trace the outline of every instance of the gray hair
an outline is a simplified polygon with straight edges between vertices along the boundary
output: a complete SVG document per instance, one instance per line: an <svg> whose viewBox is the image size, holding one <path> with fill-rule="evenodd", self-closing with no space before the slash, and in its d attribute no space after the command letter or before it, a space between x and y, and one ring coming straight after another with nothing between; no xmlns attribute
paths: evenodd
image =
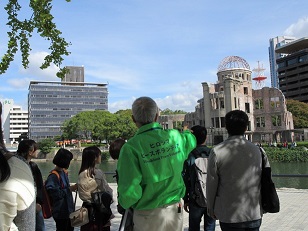
<svg viewBox="0 0 308 231"><path fill-rule="evenodd" d="M135 100L132 105L132 113L134 118L136 122L142 124L142 125L150 123L155 121L155 118L158 113L158 108L156 103L152 98L148 97L140 97Z"/></svg>

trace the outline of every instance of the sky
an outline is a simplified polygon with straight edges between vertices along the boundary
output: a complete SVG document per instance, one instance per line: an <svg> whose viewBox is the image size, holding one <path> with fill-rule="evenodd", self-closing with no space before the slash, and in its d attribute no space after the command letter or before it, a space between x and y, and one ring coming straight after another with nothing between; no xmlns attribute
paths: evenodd
<svg viewBox="0 0 308 231"><path fill-rule="evenodd" d="M133 100L141 96L148 96L153 98L161 109L182 110L188 112L194 111L198 100L202 98L202 82L215 83L217 79L217 69L221 61L228 56L240 56L248 62L251 69L256 68L259 62L266 69L264 73L268 78L265 82L265 86L270 86L269 60L268 55L269 39L278 36L288 35L299 38L308 37L308 0L302 0L260 0L256 1L248 0L219 1L197 0L74 0L68 3L64 0L54 0L52 12L54 16L54 20L63 37L72 44L68 49L71 53L63 62L62 66L85 66L85 82L96 83L108 83L109 99L108 110L113 113L122 109L130 109ZM27 110L27 97L30 80L45 81L61 81L56 76L57 69L54 65L43 71L39 67L48 51L49 42L34 34L30 41L32 50L28 69L22 68L20 53L16 54L15 59L5 74L0 75L0 99L13 99L15 104ZM0 58L7 49L6 23L7 19L6 13L3 8L6 1L0 1ZM31 15L27 5L22 5L22 15Z"/></svg>

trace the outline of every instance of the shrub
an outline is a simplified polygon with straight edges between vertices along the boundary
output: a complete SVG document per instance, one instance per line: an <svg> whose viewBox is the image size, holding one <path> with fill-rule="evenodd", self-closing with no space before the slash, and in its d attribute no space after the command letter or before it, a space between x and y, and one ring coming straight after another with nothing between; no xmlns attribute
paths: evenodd
<svg viewBox="0 0 308 231"><path fill-rule="evenodd" d="M264 147L264 149L270 161L285 162L308 162L308 151L302 147L298 147L286 149L287 148L269 147Z"/></svg>

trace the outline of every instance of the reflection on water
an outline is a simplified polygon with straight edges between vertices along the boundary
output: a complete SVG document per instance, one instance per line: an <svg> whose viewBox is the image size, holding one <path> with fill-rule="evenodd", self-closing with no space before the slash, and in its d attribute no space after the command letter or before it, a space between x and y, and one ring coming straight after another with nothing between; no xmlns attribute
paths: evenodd
<svg viewBox="0 0 308 231"><path fill-rule="evenodd" d="M100 165L96 166L106 173L109 172L113 174L106 174L107 180L110 183L114 183L116 182L114 177L113 176L115 173L117 163L118 162L114 161L105 162L107 161L103 162ZM70 166L68 170L69 178L70 182L77 182L79 169L80 169L81 161L72 160ZM47 177L50 171L54 168L54 165L51 160L46 162L37 162L38 165L42 173L42 174L44 181Z"/></svg>
<svg viewBox="0 0 308 231"><path fill-rule="evenodd" d="M271 163L272 170L272 174L278 174L276 175L283 174L294 174L299 175L303 174L308 175L308 163L296 163L298 162L290 163L273 163L275 162ZM273 180L277 188L285 187L290 188L304 189L308 189L308 177L273 177Z"/></svg>
<svg viewBox="0 0 308 231"><path fill-rule="evenodd" d="M304 174L308 175L308 163L275 163L271 163L272 169L272 174ZM290 188L304 189L308 189L308 177L295 178L277 177L273 177L273 181L274 181L277 188L285 187ZM98 167L104 172L109 172L113 174L106 174L107 180L110 183L115 183L115 178L113 178L114 173L116 169L117 161L110 161L108 162L102 162ZM81 161L77 161L73 160L71 163L69 170L69 176L70 182L77 182L78 174L81 163ZM44 179L46 179L49 173L54 167L51 160L47 162L36 162L41 170Z"/></svg>

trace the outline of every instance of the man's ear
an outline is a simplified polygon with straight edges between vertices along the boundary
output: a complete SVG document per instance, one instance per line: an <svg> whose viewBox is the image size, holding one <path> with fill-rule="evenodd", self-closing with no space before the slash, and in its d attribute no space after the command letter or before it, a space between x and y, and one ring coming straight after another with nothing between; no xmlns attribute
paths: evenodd
<svg viewBox="0 0 308 231"><path fill-rule="evenodd" d="M158 117L158 113L156 113L154 120L154 122L157 122Z"/></svg>
<svg viewBox="0 0 308 231"><path fill-rule="evenodd" d="M135 121L133 114L132 117L132 119L134 123L136 123L136 119Z"/></svg>

